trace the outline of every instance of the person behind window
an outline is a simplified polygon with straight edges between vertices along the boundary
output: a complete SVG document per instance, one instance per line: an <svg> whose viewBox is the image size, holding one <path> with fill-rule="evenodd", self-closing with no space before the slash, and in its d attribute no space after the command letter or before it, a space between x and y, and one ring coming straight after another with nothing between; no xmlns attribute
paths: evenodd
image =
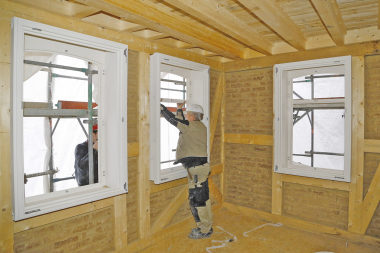
<svg viewBox="0 0 380 253"><path fill-rule="evenodd" d="M82 143L77 145L75 151L75 165L74 163L75 171L75 176L78 186L83 186L89 184L89 163L88 144L88 140ZM93 157L94 183L98 183L98 126L97 124L93 126L93 131L92 135L93 139Z"/></svg>
<svg viewBox="0 0 380 253"><path fill-rule="evenodd" d="M196 223L197 228L193 228L188 237L192 239L197 239L210 237L213 232L212 228L213 220L212 222L211 204L209 198L208 178L210 174L210 167L207 160L208 156L207 151L207 128L201 121L203 118L203 109L201 106L194 104L188 106L185 112L186 120L182 109L184 104L177 104L177 111L176 116L168 110L165 106L161 104L161 114L166 120L180 130L176 153L176 160L174 164L180 163L186 168L188 173L189 193L189 202L191 211Z"/></svg>

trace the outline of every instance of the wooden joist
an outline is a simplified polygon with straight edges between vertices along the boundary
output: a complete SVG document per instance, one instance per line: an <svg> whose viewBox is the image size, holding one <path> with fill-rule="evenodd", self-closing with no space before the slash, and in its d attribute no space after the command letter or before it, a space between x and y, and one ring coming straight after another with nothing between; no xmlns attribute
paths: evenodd
<svg viewBox="0 0 380 253"><path fill-rule="evenodd" d="M240 58L244 58L244 53L240 44L203 25L190 21L179 15L174 13L166 13L163 8L149 1L135 0L79 0L77 1L95 8L97 8L130 22L145 26L155 31L160 32L198 46L209 51L215 52L227 58L235 59Z"/></svg>
<svg viewBox="0 0 380 253"><path fill-rule="evenodd" d="M206 23L224 32L261 53L268 55L272 55L272 43L254 29L249 26L219 4L214 0L165 0L165 1L197 18Z"/></svg>
<svg viewBox="0 0 380 253"><path fill-rule="evenodd" d="M336 0L311 0L321 19L332 38L337 45L344 45L344 37L347 32L342 17L339 7L337 4Z"/></svg>
<svg viewBox="0 0 380 253"><path fill-rule="evenodd" d="M165 228L165 227L181 206L188 197L188 185L183 185L176 195L166 207L161 212L156 219L156 220L152 225L151 232L149 233L154 234L160 231Z"/></svg>
<svg viewBox="0 0 380 253"><path fill-rule="evenodd" d="M286 14L284 10L279 7L277 3L273 0L264 0L266 1L258 0L240 0L238 1L262 20L267 25L276 32L288 43L296 49L301 50L305 50L306 46L306 39L301 31L290 17Z"/></svg>

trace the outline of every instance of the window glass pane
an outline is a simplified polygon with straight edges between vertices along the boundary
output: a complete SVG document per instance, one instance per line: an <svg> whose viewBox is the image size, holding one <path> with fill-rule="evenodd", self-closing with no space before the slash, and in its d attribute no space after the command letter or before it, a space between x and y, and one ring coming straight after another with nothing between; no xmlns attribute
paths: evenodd
<svg viewBox="0 0 380 253"><path fill-rule="evenodd" d="M46 193L78 187L78 183L74 177L75 150L77 145L86 142L87 138L78 120L74 117L66 118L48 117L36 117L28 115L23 117L24 155L24 174L31 176L36 173L44 173L45 175L30 177L25 185L25 197L35 196ZM88 89L88 81L69 78L65 78L57 75L62 75L70 77L88 78L83 72L53 68L50 69L52 73L52 82L49 84L48 72L49 68L33 65L35 70L27 80L23 84L23 102L30 102L24 105L24 112L32 110L33 115L37 114L43 116L47 113L53 113L57 112L61 109L87 109ZM88 68L88 62L80 59L61 55L57 55L45 63L51 63L59 65L82 68ZM92 88L93 96L93 103L98 96L96 85L98 75L94 75ZM58 172L54 172L52 177L45 174L54 170L59 170ZM80 118L87 133L88 125L83 123L84 118ZM58 101L64 103L58 109ZM51 134L55 127L54 135ZM95 64L94 69L99 68ZM98 164L95 160L93 164ZM87 152L84 156L88 156Z"/></svg>
<svg viewBox="0 0 380 253"><path fill-rule="evenodd" d="M179 134L179 130L168 122L162 117L160 118L161 136L161 150L160 148L161 156L161 169L166 169L178 166L179 165L172 165L176 157L176 150ZM160 91L161 98L177 99L182 100L186 100L186 86L181 84L176 84L173 82L161 81L161 93ZM187 81L182 77L171 73L167 73L161 72L161 79L173 80L180 81ZM161 103L164 105L175 114L176 112L176 103ZM169 88L171 90L165 90Z"/></svg>
<svg viewBox="0 0 380 253"><path fill-rule="evenodd" d="M339 153L344 153L344 112L343 108L338 110L314 110L314 125L315 151L319 151Z"/></svg>
<svg viewBox="0 0 380 253"><path fill-rule="evenodd" d="M334 154L344 154L344 112L343 108L338 110L315 110L314 115L314 133L315 143L314 147L316 152L327 152L332 154L330 155L325 155L323 154L319 155L317 160L317 155L315 155L315 162L314 166L333 169L343 170L344 166L344 161L343 156L331 155Z"/></svg>
<svg viewBox="0 0 380 253"><path fill-rule="evenodd" d="M304 113L307 111L299 111L296 120L298 120L293 126L293 162L311 166L311 158L306 156L305 151L311 151L311 126L308 115ZM309 111L309 117L311 114ZM296 156L301 155L303 156Z"/></svg>
<svg viewBox="0 0 380 253"><path fill-rule="evenodd" d="M180 76L170 73L161 72L161 80L161 98L165 98L178 99L185 100L186 98L186 85L179 83L164 81L165 80L170 80L183 82L187 80L186 79Z"/></svg>
<svg viewBox="0 0 380 253"><path fill-rule="evenodd" d="M175 160L176 154L176 150L179 134L179 130L168 122L167 122L165 118L161 117L160 119L161 127L161 169L164 169L174 167L173 163Z"/></svg>
<svg viewBox="0 0 380 253"><path fill-rule="evenodd" d="M325 74L321 75L315 75L314 78L314 98L344 98L345 95L344 90L344 76L341 76L337 74Z"/></svg>
<svg viewBox="0 0 380 253"><path fill-rule="evenodd" d="M314 156L314 165L315 167L331 169L338 170L344 170L344 156L323 155L322 155L316 154Z"/></svg>
<svg viewBox="0 0 380 253"><path fill-rule="evenodd" d="M294 78L293 81L293 99L311 99L311 83L310 79L306 79L305 76L301 76L303 77Z"/></svg>

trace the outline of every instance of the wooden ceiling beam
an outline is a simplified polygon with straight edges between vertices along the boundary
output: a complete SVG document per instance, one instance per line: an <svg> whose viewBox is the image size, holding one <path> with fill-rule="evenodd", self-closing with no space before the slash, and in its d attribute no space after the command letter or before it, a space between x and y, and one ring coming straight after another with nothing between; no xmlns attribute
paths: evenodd
<svg viewBox="0 0 380 253"><path fill-rule="evenodd" d="M244 58L244 51L242 45L231 39L201 24L186 19L175 13L166 13L167 10L160 6L149 1L137 0L76 0L79 2L106 12L119 17L127 21L142 25L158 32L160 32L179 39L188 43L196 45L210 51L215 52L227 58L233 59Z"/></svg>
<svg viewBox="0 0 380 253"><path fill-rule="evenodd" d="M273 0L238 0L241 4L258 17L267 25L274 31L278 34L288 43L296 49L301 51L306 49L306 40L303 33L294 22L277 3Z"/></svg>
<svg viewBox="0 0 380 253"><path fill-rule="evenodd" d="M336 45L344 45L344 38L347 32L344 23L339 7L336 0L310 0L313 4L318 14L329 33Z"/></svg>
<svg viewBox="0 0 380 253"><path fill-rule="evenodd" d="M164 0L169 4L193 16L225 33L244 44L266 55L272 55L272 43L258 32L220 5L214 0Z"/></svg>

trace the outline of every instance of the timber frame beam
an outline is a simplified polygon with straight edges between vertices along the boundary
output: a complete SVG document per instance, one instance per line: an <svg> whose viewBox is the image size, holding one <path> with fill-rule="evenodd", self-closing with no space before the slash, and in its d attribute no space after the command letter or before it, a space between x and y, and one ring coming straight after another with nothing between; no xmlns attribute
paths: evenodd
<svg viewBox="0 0 380 253"><path fill-rule="evenodd" d="M344 38L347 32L342 17L341 13L336 0L311 0L316 10L327 30L336 44L337 45L344 45Z"/></svg>
<svg viewBox="0 0 380 253"><path fill-rule="evenodd" d="M239 19L230 12L220 5L214 0L166 0L164 1L194 16L231 36L250 47L261 53L268 55L272 55L272 43L255 30Z"/></svg>
<svg viewBox="0 0 380 253"><path fill-rule="evenodd" d="M131 22L145 26L155 31L167 34L173 37L198 46L202 48L219 54L227 58L233 59L244 58L244 51L242 45L204 26L191 21L186 20L177 14L173 13L168 14L158 6L149 1L135 0L79 0L77 1L96 9L100 9L125 20Z"/></svg>
<svg viewBox="0 0 380 253"><path fill-rule="evenodd" d="M279 7L277 3L273 0L264 0L266 1L258 0L238 0L241 4L267 24L272 29L276 32L288 43L295 48L299 50L306 50L306 39L301 31L290 17L286 14L284 10Z"/></svg>

